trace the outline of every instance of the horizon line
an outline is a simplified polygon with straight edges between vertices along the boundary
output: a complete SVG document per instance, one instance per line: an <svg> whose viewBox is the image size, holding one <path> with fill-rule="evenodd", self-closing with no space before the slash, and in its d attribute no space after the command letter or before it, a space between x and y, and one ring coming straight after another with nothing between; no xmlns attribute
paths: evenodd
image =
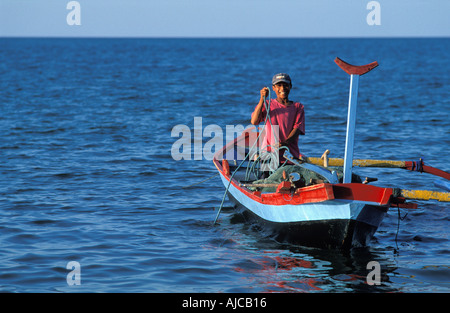
<svg viewBox="0 0 450 313"><path fill-rule="evenodd" d="M263 39L274 40L281 39L279 40L294 39L449 39L450 36L443 36L439 35L433 36L417 36L409 35L403 36L399 35L387 36L301 36L273 37L269 36L265 37L261 36L108 36L110 35L102 36L52 36L31 35L16 36L0 35L0 39Z"/></svg>

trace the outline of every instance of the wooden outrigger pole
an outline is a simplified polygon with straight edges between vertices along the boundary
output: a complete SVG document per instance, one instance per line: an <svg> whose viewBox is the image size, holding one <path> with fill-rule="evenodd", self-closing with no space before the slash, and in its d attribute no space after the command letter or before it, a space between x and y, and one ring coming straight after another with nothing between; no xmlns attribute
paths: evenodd
<svg viewBox="0 0 450 313"><path fill-rule="evenodd" d="M357 100L358 92L359 76L366 74L379 65L376 61L366 65L358 66L351 65L336 57L335 61L338 66L351 76L350 85L348 109L347 127L344 162L344 174L343 183L351 183L352 175L353 157L354 137L356 125L356 118Z"/></svg>
<svg viewBox="0 0 450 313"><path fill-rule="evenodd" d="M426 166L421 158L419 161L402 161L386 160L364 159L354 159L352 163L352 167L366 167L389 168L399 168L408 170L413 171L430 173L431 174L450 180L450 173L427 165ZM327 158L327 166L344 166L344 159L340 158ZM323 165L323 158L315 157L307 157L306 162L317 165Z"/></svg>
<svg viewBox="0 0 450 313"><path fill-rule="evenodd" d="M356 116L359 76L366 74L378 66L378 62L373 62L369 64L360 66L350 65L336 56L335 63L348 74L350 75L350 86L348 107L347 128L344 160L340 159L334 160L327 157L329 151L327 150L321 158L315 158L315 163L324 162L324 166L343 166L343 183L351 183L352 177L352 170L353 166L368 167L397 167L415 171L430 173L444 178L450 181L450 173L441 170L424 164L422 158L418 162L410 161L395 161L373 160L357 160L353 161L354 138L356 125ZM401 189L398 196L406 199L427 200L434 200L450 202L450 193L424 190L411 190ZM312 158L308 158L306 162L313 163Z"/></svg>

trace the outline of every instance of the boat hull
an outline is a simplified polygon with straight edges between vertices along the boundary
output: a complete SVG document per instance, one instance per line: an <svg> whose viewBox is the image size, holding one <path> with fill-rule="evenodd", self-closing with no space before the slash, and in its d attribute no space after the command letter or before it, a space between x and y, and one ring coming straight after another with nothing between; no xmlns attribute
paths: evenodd
<svg viewBox="0 0 450 313"><path fill-rule="evenodd" d="M274 205L261 203L250 198L238 188L229 182L225 177L221 175L224 184L228 189L228 198L234 205L236 212L244 217L247 222L256 224L263 235L272 238L281 243L286 243L298 245L326 248L342 248L363 247L369 244L386 214L388 207L362 201L353 201L338 199L329 200L315 203Z"/></svg>
<svg viewBox="0 0 450 313"><path fill-rule="evenodd" d="M274 222L266 220L257 215L250 209L242 206L236 202L236 211L244 216L245 220L250 223L254 223L258 225L258 229L266 236L272 238L278 242L304 246L318 247L323 248L342 248L346 249L356 247L368 246L378 228L379 227L370 224L352 219L336 219L284 222ZM364 209L371 210L369 206Z"/></svg>
<svg viewBox="0 0 450 313"><path fill-rule="evenodd" d="M390 206L393 189L358 183L318 183L298 188L287 181L281 181L273 191L267 192L250 189L246 182L247 170L253 168L250 159L241 162L238 154L249 155L255 139L255 134L249 133L244 133L239 137L229 143L215 155L213 161L219 173L229 198L234 203L236 211L244 216L246 220L257 224L263 233L274 238L278 241L307 246L330 247L360 247L368 245Z"/></svg>

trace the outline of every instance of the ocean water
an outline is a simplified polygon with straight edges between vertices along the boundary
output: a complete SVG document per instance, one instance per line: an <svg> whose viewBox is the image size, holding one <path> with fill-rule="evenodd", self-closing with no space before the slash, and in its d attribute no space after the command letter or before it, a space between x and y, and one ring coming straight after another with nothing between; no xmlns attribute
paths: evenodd
<svg viewBox="0 0 450 313"><path fill-rule="evenodd" d="M369 247L346 252L285 245L263 237L252 226L239 221L226 201L217 226L213 222L225 190L211 161L206 158L174 160L171 147L182 135L171 133L176 125L186 125L194 140L194 117L202 117L202 131L209 125L248 125L261 88L270 85L272 74L288 71L294 81L290 99L301 101L305 105L307 135L300 138L301 153L318 157L328 148L332 157L343 157L344 149L349 77L332 62L337 56L350 63L364 64L377 60L380 66L360 79L355 158L406 160L424 159L426 164L449 171L448 155L450 143L449 57L450 39L70 39L4 39L0 41L0 162L0 292L113 292L216 293L309 292L313 293L358 292L450 292L449 204L435 201L417 201L419 208L415 210L391 208ZM396 169L366 169L355 172L379 178L375 185L411 189L437 190L432 175ZM381 285L368 285L369 261L377 261L381 268ZM202 135L202 145L212 138ZM73 260L78 267L67 266Z"/></svg>

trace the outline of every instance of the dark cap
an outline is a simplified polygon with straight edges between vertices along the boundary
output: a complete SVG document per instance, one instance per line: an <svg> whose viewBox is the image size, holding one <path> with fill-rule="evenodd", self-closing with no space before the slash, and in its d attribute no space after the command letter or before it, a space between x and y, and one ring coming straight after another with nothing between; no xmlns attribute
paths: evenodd
<svg viewBox="0 0 450 313"><path fill-rule="evenodd" d="M290 76L287 74L283 73L279 73L279 74L274 75L272 79L272 84L274 85L281 82L284 82L289 84L292 85Z"/></svg>

